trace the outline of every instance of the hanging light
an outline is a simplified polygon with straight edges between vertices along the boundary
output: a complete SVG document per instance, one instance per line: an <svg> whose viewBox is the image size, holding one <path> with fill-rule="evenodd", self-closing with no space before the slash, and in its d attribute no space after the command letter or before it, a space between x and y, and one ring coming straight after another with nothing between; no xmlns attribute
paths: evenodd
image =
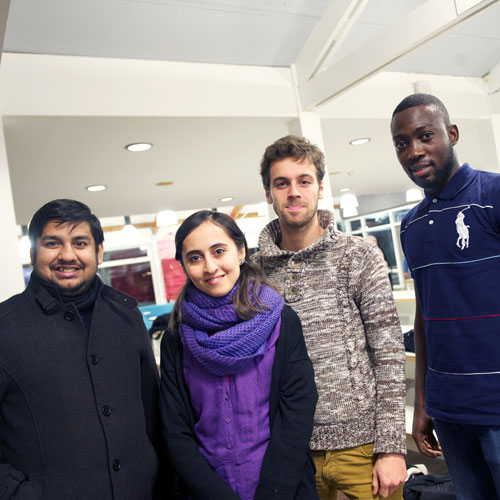
<svg viewBox="0 0 500 500"><path fill-rule="evenodd" d="M421 190L417 188L411 188L406 191L406 201L409 202L414 202L419 201L423 199L423 195Z"/></svg>
<svg viewBox="0 0 500 500"><path fill-rule="evenodd" d="M343 212L343 216L344 218L358 215L357 208L359 205L357 198L354 194L345 194L340 197L340 206Z"/></svg>
<svg viewBox="0 0 500 500"><path fill-rule="evenodd" d="M125 224L121 231L122 240L123 239L127 241L127 242L131 242L136 240L138 236L138 230L131 223L131 221L130 216L124 216L124 222Z"/></svg>
<svg viewBox="0 0 500 500"><path fill-rule="evenodd" d="M157 213L156 220L156 226L159 227L170 226L178 224L178 218L176 212L172 210L165 210Z"/></svg>

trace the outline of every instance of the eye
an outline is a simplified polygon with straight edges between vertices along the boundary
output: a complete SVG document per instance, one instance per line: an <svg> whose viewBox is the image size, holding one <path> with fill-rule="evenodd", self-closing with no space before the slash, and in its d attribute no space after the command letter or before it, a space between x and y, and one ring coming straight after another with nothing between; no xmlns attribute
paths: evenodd
<svg viewBox="0 0 500 500"><path fill-rule="evenodd" d="M56 241L48 241L44 242L43 246L47 248L55 248L58 244L58 242Z"/></svg>
<svg viewBox="0 0 500 500"><path fill-rule="evenodd" d="M214 254L219 256L223 254L225 251L225 249L221 248L219 248L214 251Z"/></svg>
<svg viewBox="0 0 500 500"><path fill-rule="evenodd" d="M275 189L276 188L280 189L286 187L286 183L283 181L279 182L278 181L275 185Z"/></svg>
<svg viewBox="0 0 500 500"><path fill-rule="evenodd" d="M200 261L201 257L198 255L193 255L189 258L189 262L192 263L196 263Z"/></svg>
<svg viewBox="0 0 500 500"><path fill-rule="evenodd" d="M81 248L87 247L90 244L86 241L77 241L75 244L76 247Z"/></svg>
<svg viewBox="0 0 500 500"><path fill-rule="evenodd" d="M307 185L311 184L311 181L307 180L302 180L301 183L303 185Z"/></svg>
<svg viewBox="0 0 500 500"><path fill-rule="evenodd" d="M434 134L431 132L427 132L423 134L421 138L423 139L421 140L427 141L431 140Z"/></svg>
<svg viewBox="0 0 500 500"><path fill-rule="evenodd" d="M404 149L406 145L407 144L403 141L398 141L395 143L395 147L397 151L400 151Z"/></svg>

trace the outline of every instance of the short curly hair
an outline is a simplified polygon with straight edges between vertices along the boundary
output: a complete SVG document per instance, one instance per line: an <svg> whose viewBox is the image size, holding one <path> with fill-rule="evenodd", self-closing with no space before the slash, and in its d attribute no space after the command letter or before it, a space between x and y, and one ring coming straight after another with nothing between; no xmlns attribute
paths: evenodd
<svg viewBox="0 0 500 500"><path fill-rule="evenodd" d="M443 117L444 123L447 128L451 125L449 114L447 109L440 99L433 95L422 93L418 93L414 94L411 94L402 100L395 109L392 115L393 120L396 114L409 108L419 106L430 106L435 108Z"/></svg>
<svg viewBox="0 0 500 500"><path fill-rule="evenodd" d="M275 161L287 158L292 158L296 161L310 160L315 166L318 183L321 183L325 174L325 158L323 153L318 146L312 144L305 138L293 135L289 135L279 139L266 148L260 164L260 173L265 191L270 190L270 168Z"/></svg>

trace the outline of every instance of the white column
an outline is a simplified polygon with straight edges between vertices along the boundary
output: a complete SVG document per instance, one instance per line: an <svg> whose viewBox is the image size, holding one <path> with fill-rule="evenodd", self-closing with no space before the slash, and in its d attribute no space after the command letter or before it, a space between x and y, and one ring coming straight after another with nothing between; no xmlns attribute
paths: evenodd
<svg viewBox="0 0 500 500"><path fill-rule="evenodd" d="M291 134L305 137L313 144L317 145L323 152L325 151L320 118L315 112L310 112L302 111L298 113L298 117L288 123L288 127ZM327 165L325 163L325 175L323 179L324 193L324 197L319 203L319 208L326 209L333 211L333 199Z"/></svg>
<svg viewBox="0 0 500 500"><path fill-rule="evenodd" d="M2 243L0 247L1 279L2 284L0 288L0 301L4 300L24 289L24 282L20 257L18 247L17 231L8 165L5 144L5 139L3 131L3 124L0 116L0 231L2 235ZM5 0L0 6L0 57L2 52L6 25L10 4L10 0Z"/></svg>
<svg viewBox="0 0 500 500"><path fill-rule="evenodd" d="M2 122L0 116L0 212L2 215L0 219L0 231L2 235L2 243L0 247L1 279L2 284L0 288L0 301L7 299L13 294L18 293L24 289L24 282L20 257L19 253L17 231L11 187Z"/></svg>

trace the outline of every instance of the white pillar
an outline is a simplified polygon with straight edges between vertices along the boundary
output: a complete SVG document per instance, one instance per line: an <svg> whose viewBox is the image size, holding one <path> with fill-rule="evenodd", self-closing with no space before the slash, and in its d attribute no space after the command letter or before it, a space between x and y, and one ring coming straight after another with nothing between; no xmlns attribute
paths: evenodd
<svg viewBox="0 0 500 500"><path fill-rule="evenodd" d="M19 253L17 231L11 187L2 122L0 116L0 212L2 215L0 219L0 231L2 235L2 243L0 247L1 279L2 284L0 288L0 301L7 299L13 294L18 293L24 289L24 282L20 257Z"/></svg>
<svg viewBox="0 0 500 500"><path fill-rule="evenodd" d="M288 123L288 127L291 134L305 137L313 144L317 145L324 153L325 151L322 131L320 118L315 112L310 112L302 111L298 113L298 118L294 119ZM325 164L325 175L323 179L324 193L323 199L319 201L319 208L327 209L333 211L333 199L327 165ZM326 163L326 155L325 157L325 163Z"/></svg>
<svg viewBox="0 0 500 500"><path fill-rule="evenodd" d="M24 289L24 282L20 257L18 247L18 243L16 224L9 172L6 152L2 121L0 116L0 211L1 215L0 222L0 231L2 235L2 243L0 247L1 278L0 297L0 301L4 300ZM0 8L0 57L2 52L6 25L10 5L10 1L6 0L1 3Z"/></svg>

